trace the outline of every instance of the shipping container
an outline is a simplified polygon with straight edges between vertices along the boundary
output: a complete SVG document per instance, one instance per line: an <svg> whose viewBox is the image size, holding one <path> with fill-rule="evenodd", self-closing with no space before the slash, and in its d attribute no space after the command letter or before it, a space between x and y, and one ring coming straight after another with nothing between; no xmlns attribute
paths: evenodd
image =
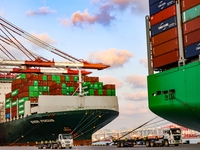
<svg viewBox="0 0 200 150"><path fill-rule="evenodd" d="M175 5L173 5L155 14L150 17L150 22L151 26L152 26L161 22L164 20L165 20L172 17L176 15L176 9Z"/></svg>
<svg viewBox="0 0 200 150"><path fill-rule="evenodd" d="M159 45L152 48L153 57L158 57L156 56L162 55L169 52L176 50L177 50L179 49L178 38L174 38L176 39L173 39L169 41Z"/></svg>
<svg viewBox="0 0 200 150"><path fill-rule="evenodd" d="M175 1L173 0L161 0L163 1L159 1L150 6L150 16L151 16L165 9L174 4L175 4Z"/></svg>
<svg viewBox="0 0 200 150"><path fill-rule="evenodd" d="M175 28L170 29L159 34L154 36L151 38L152 44L153 47L163 43L169 41L178 37L178 34L177 27L173 27Z"/></svg>
<svg viewBox="0 0 200 150"><path fill-rule="evenodd" d="M157 24L151 27L151 36L154 36L158 34L168 30L176 26L177 26L177 20L176 16L174 16Z"/></svg>
<svg viewBox="0 0 200 150"><path fill-rule="evenodd" d="M190 58L196 56L198 56L200 53L200 42L196 42L198 43L195 43L191 45L185 47L185 56L186 58Z"/></svg>
<svg viewBox="0 0 200 150"><path fill-rule="evenodd" d="M191 20L196 18L200 16L200 4L187 10L182 13L182 19L183 23Z"/></svg>
<svg viewBox="0 0 200 150"><path fill-rule="evenodd" d="M10 113L7 113L6 115L6 119L10 119Z"/></svg>
<svg viewBox="0 0 200 150"><path fill-rule="evenodd" d="M197 18L192 20L191 20L183 24L183 34L187 34L193 31L200 29L200 17Z"/></svg>
<svg viewBox="0 0 200 150"><path fill-rule="evenodd" d="M192 44L200 41L200 29L195 31L194 31L188 34L184 35L184 46L188 46Z"/></svg>
<svg viewBox="0 0 200 150"><path fill-rule="evenodd" d="M178 62L179 58L179 51L177 50L170 52L163 55L161 55L157 57L153 58L153 68L157 68L165 66L173 63Z"/></svg>
<svg viewBox="0 0 200 150"><path fill-rule="evenodd" d="M183 12L186 11L186 10L191 8L199 4L200 4L200 1L198 0L181 0L181 8Z"/></svg>
<svg viewBox="0 0 200 150"><path fill-rule="evenodd" d="M149 0L149 4L150 6L159 1L161 0Z"/></svg>

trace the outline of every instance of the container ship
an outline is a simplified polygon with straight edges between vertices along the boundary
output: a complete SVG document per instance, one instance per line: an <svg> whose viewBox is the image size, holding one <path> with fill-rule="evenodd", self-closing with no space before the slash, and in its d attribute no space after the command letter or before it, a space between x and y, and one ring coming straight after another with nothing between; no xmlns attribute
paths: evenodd
<svg viewBox="0 0 200 150"><path fill-rule="evenodd" d="M34 43L55 53L64 58L68 58L68 62L58 62L50 61L27 50L25 54L34 59L36 55L38 59L25 61L15 59L7 60L5 59L1 60L0 75L0 145L34 145L38 142L55 141L60 133L69 133L73 135L74 139L74 145L90 145L92 142L92 134L114 120L119 114L118 99L116 95L115 84L105 84L99 81L99 77L88 76L91 72L82 69L95 69L100 70L109 67L100 63L90 63L75 58L34 37L21 29L8 22L8 21L1 17L0 20L2 28L1 31L5 28L4 33L8 30L12 31ZM4 43L8 44L25 51L26 49L18 42L10 41L15 38L9 38L7 33L5 39L2 33L0 40ZM12 54L9 58L13 58Z"/></svg>
<svg viewBox="0 0 200 150"><path fill-rule="evenodd" d="M200 20L200 0L149 0L149 6L150 14L146 18L147 43L148 65L148 74L147 78L148 86L148 104L151 111L157 115L167 120L185 127L198 131L200 131L200 91L199 93L200 85Z"/></svg>

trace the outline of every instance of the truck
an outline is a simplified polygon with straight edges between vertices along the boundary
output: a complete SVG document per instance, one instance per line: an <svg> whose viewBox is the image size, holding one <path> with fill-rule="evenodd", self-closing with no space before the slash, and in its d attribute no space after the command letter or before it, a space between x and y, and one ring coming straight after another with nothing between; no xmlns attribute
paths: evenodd
<svg viewBox="0 0 200 150"><path fill-rule="evenodd" d="M58 138L57 140L47 142L46 140L45 142L41 141L40 143L36 143L36 144L39 150L40 149L44 149L42 148L49 149L63 149L67 148L71 149L73 145L73 135L71 134L60 134L59 133Z"/></svg>
<svg viewBox="0 0 200 150"><path fill-rule="evenodd" d="M181 129L179 128L167 128L163 130L163 135L161 136L148 137L139 138L135 137L134 139L128 139L126 138L122 140L122 139L115 140L114 142L117 146L118 147L132 147L138 143L141 143L146 145L146 147L164 146L167 146L172 145L177 146L182 143L182 138Z"/></svg>

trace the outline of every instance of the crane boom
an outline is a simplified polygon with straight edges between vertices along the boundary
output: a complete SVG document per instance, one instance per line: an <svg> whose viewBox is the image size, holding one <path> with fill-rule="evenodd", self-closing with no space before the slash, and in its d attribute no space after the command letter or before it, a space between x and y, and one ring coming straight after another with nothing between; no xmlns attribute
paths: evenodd
<svg viewBox="0 0 200 150"><path fill-rule="evenodd" d="M48 62L40 60L31 61L15 60L1 60L0 63L1 66L24 66L41 67L48 67L57 68L55 67L64 68L75 68L92 69L96 69L101 70L109 67L110 66L106 65L99 63L93 64L95 63L81 62L74 63L72 62L58 62L50 61Z"/></svg>

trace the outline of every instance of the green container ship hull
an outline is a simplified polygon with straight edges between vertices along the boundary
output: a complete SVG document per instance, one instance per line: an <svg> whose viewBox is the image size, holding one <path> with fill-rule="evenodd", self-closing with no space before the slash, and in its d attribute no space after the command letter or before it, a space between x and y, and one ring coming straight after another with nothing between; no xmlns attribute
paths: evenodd
<svg viewBox="0 0 200 150"><path fill-rule="evenodd" d="M148 89L149 107L152 112L163 118L172 122L189 128L200 132L200 61L194 62L186 65L159 73L147 76L148 82Z"/></svg>

